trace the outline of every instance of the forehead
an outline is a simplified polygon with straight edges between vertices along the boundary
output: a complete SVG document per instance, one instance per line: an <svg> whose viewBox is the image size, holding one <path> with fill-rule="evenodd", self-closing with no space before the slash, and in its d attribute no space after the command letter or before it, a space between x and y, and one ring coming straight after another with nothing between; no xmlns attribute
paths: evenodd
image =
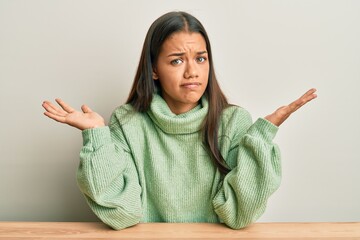
<svg viewBox="0 0 360 240"><path fill-rule="evenodd" d="M194 32L188 32L180 31L182 32L178 32L174 33L167 38L162 45L162 51L181 51L192 50L205 51L206 49L206 43L204 38L200 33Z"/></svg>

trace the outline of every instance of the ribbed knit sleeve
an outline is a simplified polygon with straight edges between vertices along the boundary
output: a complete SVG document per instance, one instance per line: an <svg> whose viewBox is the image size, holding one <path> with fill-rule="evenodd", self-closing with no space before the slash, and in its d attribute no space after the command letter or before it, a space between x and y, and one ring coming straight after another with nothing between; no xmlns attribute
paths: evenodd
<svg viewBox="0 0 360 240"><path fill-rule="evenodd" d="M215 210L221 221L230 227L236 229L242 228L256 221L262 215L265 210L266 204L271 194L279 187L281 178L280 153L278 147L272 141L278 129L275 125L260 117L253 125L250 117L245 116L239 120L238 124L245 130L245 134L240 134L239 141L236 148L232 151L238 151L235 155L236 166L226 175L218 192L213 200L213 205Z"/></svg>
<svg viewBox="0 0 360 240"><path fill-rule="evenodd" d="M80 189L94 213L106 224L115 229L122 229L137 224L140 220L142 216L141 201L141 189L139 184L138 175L130 153L123 146L124 141L120 126L110 126L85 130L82 132L84 144L80 154L80 163L77 174L77 180ZM112 121L113 125L118 123Z"/></svg>

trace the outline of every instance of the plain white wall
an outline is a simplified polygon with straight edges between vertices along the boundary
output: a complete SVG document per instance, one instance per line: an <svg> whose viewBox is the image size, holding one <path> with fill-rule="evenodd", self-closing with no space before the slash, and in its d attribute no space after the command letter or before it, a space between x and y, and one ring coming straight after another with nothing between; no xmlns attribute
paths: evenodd
<svg viewBox="0 0 360 240"><path fill-rule="evenodd" d="M89 209L77 187L75 177L82 141L80 131L57 123L43 116L42 100L61 97L72 105L79 108L84 102L108 119L113 109L126 100L138 62L142 45L147 29L156 18L168 11L183 10L193 14L205 25L212 43L216 71L223 89L231 101L248 109L255 119L271 112L282 105L289 103L311 87L318 88L319 98L293 115L281 128L275 140L281 146L283 162L283 179L281 187L271 198L266 212L259 221L360 221L360 215L360 162L359 151L360 93L360 1L341 0L237 1L184 0L180 1L155 0L149 1L129 0L125 1L71 0L0 0L0 112L1 116L0 203L0 221L93 221L97 219Z"/></svg>

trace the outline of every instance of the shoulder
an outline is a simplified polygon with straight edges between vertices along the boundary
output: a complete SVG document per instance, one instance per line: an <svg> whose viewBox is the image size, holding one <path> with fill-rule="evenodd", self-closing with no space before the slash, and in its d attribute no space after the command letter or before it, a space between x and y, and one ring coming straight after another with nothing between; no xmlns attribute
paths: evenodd
<svg viewBox="0 0 360 240"><path fill-rule="evenodd" d="M230 105L230 106L223 110L221 117L221 123L227 124L232 123L242 124L241 123L247 124L252 122L252 118L250 114L245 108L238 106L234 105Z"/></svg>
<svg viewBox="0 0 360 240"><path fill-rule="evenodd" d="M242 107L234 105L232 105L223 110L220 121L219 126L219 133L220 135L229 137L231 139L238 138L245 134L252 124L252 118L250 114L247 110Z"/></svg>
<svg viewBox="0 0 360 240"><path fill-rule="evenodd" d="M130 122L136 121L138 119L142 118L144 114L137 111L130 105L132 104L123 104L125 105L118 106L113 112L110 119L110 125L112 125L116 123L120 125L122 125L126 124Z"/></svg>
<svg viewBox="0 0 360 240"><path fill-rule="evenodd" d="M113 112L113 115L118 116L123 116L129 114L133 112L135 112L135 111L131 105L132 104L123 104L123 105L116 107Z"/></svg>

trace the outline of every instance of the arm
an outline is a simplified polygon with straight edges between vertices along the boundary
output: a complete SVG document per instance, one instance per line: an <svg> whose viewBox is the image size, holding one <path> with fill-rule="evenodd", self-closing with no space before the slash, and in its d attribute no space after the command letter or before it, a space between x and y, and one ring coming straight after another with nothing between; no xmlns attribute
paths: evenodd
<svg viewBox="0 0 360 240"><path fill-rule="evenodd" d="M88 203L95 214L105 223L115 229L121 229L135 224L139 222L141 217L141 202L140 197L141 191L136 170L130 152L127 148L123 136L120 125L114 115L112 117L110 127L105 126L103 118L84 104L82 107L82 112L75 110L60 99L55 100L61 106L59 107L46 100L42 106L46 109L45 115L58 122L63 123L82 130L84 144L80 154L80 163L77 175L78 184Z"/></svg>
<svg viewBox="0 0 360 240"><path fill-rule="evenodd" d="M236 151L232 155L236 156L237 166L230 171L225 177L221 186L217 194L213 200L214 209L222 221L231 228L238 229L244 227L257 220L264 213L268 197L279 187L281 177L280 154L278 147L272 143L272 139L275 135L277 131L277 127L264 119L258 119L252 126L250 116L241 119L244 127L251 126L241 140L237 147L231 151Z"/></svg>
<svg viewBox="0 0 360 240"><path fill-rule="evenodd" d="M272 141L280 125L294 112L302 106L316 97L315 93L316 89L311 89L297 100L286 106L279 108L273 113L265 117L258 119L253 125L249 115L247 114L239 118L239 122L247 131L241 135L238 146L233 149L229 155L236 158L237 165L226 175L220 188L217 194L213 200L214 209L222 221L227 225L232 228L238 229L246 226L255 221L262 215L265 210L268 199L275 190L279 187L281 178L281 172L280 153L278 147Z"/></svg>
<svg viewBox="0 0 360 240"><path fill-rule="evenodd" d="M83 131L84 145L80 154L80 164L77 175L78 184L80 189L94 213L105 223L115 229L122 229L137 224L140 220L142 216L141 200L140 196L141 192L137 172L130 153L122 144L122 136L119 126L110 125L110 127L96 128Z"/></svg>

